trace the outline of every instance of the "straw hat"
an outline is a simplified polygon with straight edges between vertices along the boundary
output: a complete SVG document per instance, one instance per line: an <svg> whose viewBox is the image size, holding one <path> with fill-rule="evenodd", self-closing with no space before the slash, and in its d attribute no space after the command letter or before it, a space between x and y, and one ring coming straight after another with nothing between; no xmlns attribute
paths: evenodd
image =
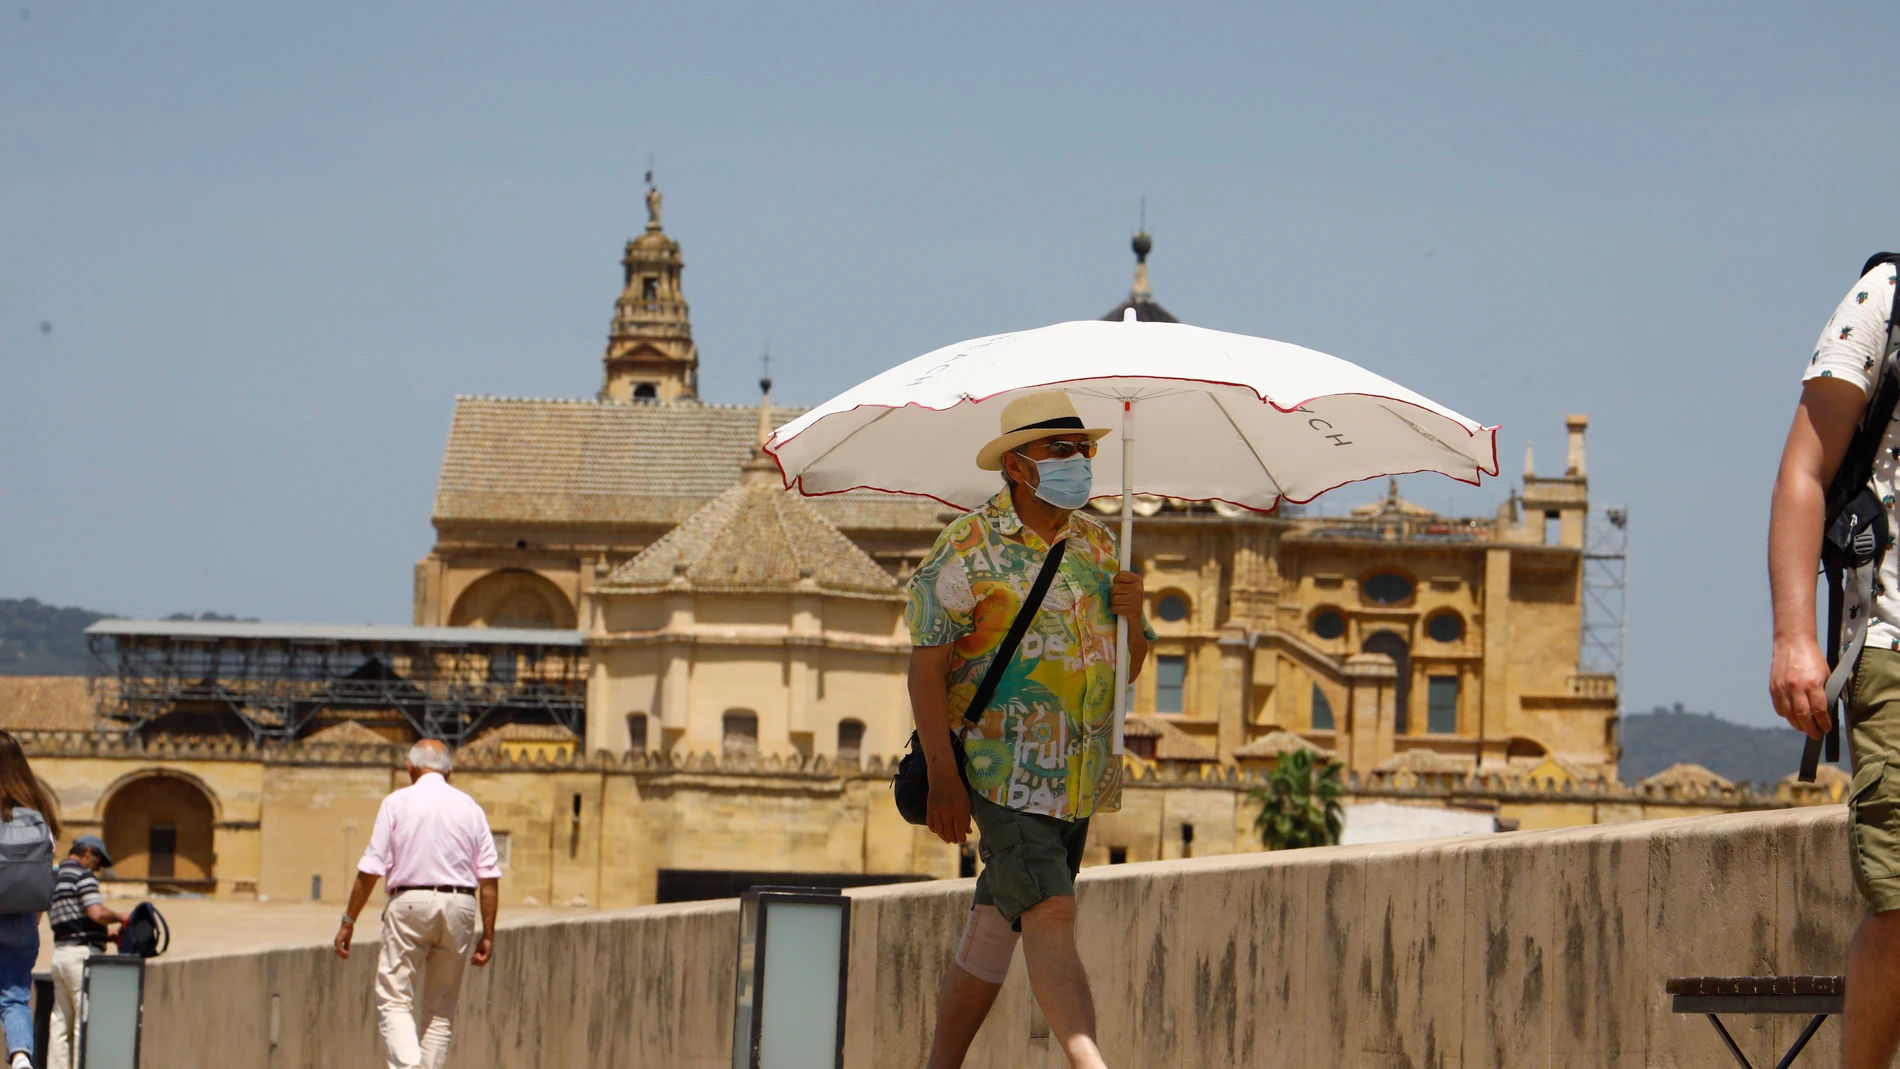
<svg viewBox="0 0 1900 1069"><path fill-rule="evenodd" d="M1069 399L1064 392L1052 390L1028 394L1011 401L1002 411L1000 422L1002 434L982 447L977 456L977 467L990 471L1001 470L1003 455L1026 443L1060 434L1085 433L1093 442L1111 433L1111 428L1086 428Z"/></svg>

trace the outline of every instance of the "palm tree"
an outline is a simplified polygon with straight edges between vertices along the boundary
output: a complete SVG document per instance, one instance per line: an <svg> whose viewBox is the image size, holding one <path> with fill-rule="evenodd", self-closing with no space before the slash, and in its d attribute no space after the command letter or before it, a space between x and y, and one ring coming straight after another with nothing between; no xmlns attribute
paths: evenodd
<svg viewBox="0 0 1900 1069"><path fill-rule="evenodd" d="M1255 821L1263 844L1270 850L1289 849L1338 844L1343 824L1341 765L1330 760L1316 770L1313 752L1306 749L1283 753L1268 776L1266 788L1250 791L1249 798L1263 806Z"/></svg>

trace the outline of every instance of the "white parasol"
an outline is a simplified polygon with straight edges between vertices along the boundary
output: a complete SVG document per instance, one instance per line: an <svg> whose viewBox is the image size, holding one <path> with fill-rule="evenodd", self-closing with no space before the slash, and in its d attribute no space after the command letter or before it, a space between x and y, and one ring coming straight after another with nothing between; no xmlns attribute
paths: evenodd
<svg viewBox="0 0 1900 1069"><path fill-rule="evenodd" d="M775 457L787 486L812 496L863 488L924 495L961 509L977 508L1000 488L996 474L976 468L975 452L998 433L1000 410L1022 393L1051 389L1067 392L1086 425L1116 427L1092 465L1095 497L1121 495L1120 565L1130 566L1135 494L1227 503L1264 512L1285 501L1302 503L1345 483L1388 475L1433 471L1476 485L1481 475L1498 475L1494 430L1345 360L1291 344L1174 323L1137 322L1131 309L1122 322L1080 321L965 341L913 359L854 387L778 429L764 447ZM1128 696L1127 620L1118 625L1114 753L1120 754Z"/></svg>

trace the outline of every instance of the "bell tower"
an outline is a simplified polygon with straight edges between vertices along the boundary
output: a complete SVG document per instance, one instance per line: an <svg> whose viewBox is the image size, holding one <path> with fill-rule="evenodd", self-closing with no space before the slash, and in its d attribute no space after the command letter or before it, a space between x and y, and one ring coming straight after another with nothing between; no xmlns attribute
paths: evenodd
<svg viewBox="0 0 1900 1069"><path fill-rule="evenodd" d="M646 201L649 219L644 233L627 243L622 261L624 272L623 291L617 301L604 356L604 382L598 397L603 400L669 404L697 398L697 351L692 338L688 306L681 287L683 260L679 243L666 235L661 226L662 197L648 170Z"/></svg>

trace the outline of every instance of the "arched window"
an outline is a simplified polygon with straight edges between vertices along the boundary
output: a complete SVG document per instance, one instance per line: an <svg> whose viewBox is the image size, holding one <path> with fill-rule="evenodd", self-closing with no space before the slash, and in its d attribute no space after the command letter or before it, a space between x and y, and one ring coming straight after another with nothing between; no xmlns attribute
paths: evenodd
<svg viewBox="0 0 1900 1069"><path fill-rule="evenodd" d="M626 720L629 742L629 751L636 753L643 753L647 751L648 715L642 712L636 712L627 715Z"/></svg>
<svg viewBox="0 0 1900 1069"><path fill-rule="evenodd" d="M722 719L722 756L730 758L755 757L758 752L758 719L755 713L748 710L727 710Z"/></svg>
<svg viewBox="0 0 1900 1069"><path fill-rule="evenodd" d="M642 383L633 388L632 399L637 402L654 402L657 398L657 387L651 383Z"/></svg>
<svg viewBox="0 0 1900 1069"><path fill-rule="evenodd" d="M837 730L837 749L838 759L843 762L855 762L860 760L865 728L864 722L854 719L846 719L839 722Z"/></svg>
<svg viewBox="0 0 1900 1069"><path fill-rule="evenodd" d="M1397 673L1394 689L1395 707L1394 732L1402 735L1409 733L1409 703L1410 663L1409 647L1402 636L1395 632L1381 630L1367 637L1362 646L1363 653L1386 654L1395 662Z"/></svg>
<svg viewBox="0 0 1900 1069"><path fill-rule="evenodd" d="M1333 711L1329 702L1319 685L1316 683L1312 685L1311 698L1312 711L1311 718L1312 731L1331 731L1336 729Z"/></svg>

